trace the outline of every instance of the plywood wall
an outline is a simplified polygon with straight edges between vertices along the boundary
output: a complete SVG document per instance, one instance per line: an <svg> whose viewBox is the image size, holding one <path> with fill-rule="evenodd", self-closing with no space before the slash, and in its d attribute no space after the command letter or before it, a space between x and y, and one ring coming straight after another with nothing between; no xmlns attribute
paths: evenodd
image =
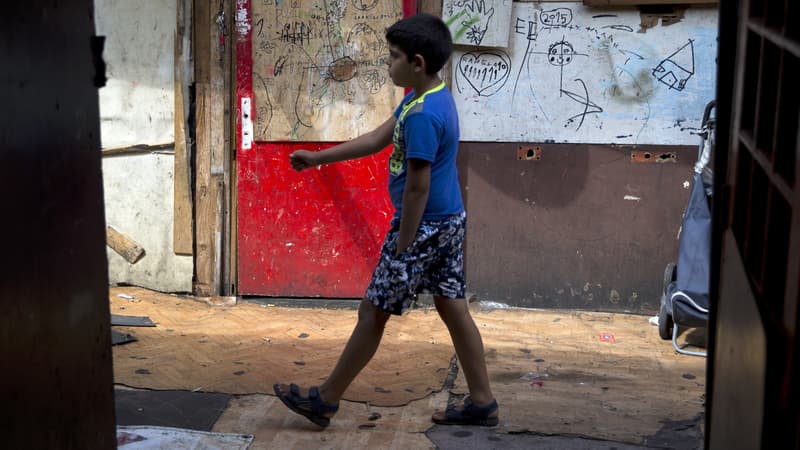
<svg viewBox="0 0 800 450"><path fill-rule="evenodd" d="M252 3L253 79L255 125L254 134L257 141L341 141L350 139L371 130L388 119L401 100L404 92L392 84L387 71L388 48L384 37L385 29L403 16L401 0L265 0Z"/></svg>
<svg viewBox="0 0 800 450"><path fill-rule="evenodd" d="M168 292L186 292L192 290L193 265L192 250L192 211L185 135L175 137L175 110L179 107L179 124L189 97L175 96L176 76L179 84L188 85L191 80L181 56L189 51L189 43L183 41L185 30L178 33L178 12L184 18L187 13L183 0L146 0L139 2L119 0L96 0L94 16L98 35L106 36L103 58L107 66L107 84L98 90L99 96L105 210L106 223L141 245L145 251L144 256L133 265L107 247L110 283L128 283ZM179 55L176 68L176 34L180 39L178 43L186 48Z"/></svg>
<svg viewBox="0 0 800 450"><path fill-rule="evenodd" d="M666 26L657 18L643 17L637 8L592 8L571 2L559 3L514 3L510 25L510 42L507 48L483 48L459 47L453 58L453 89L460 115L462 141L544 142L694 145L705 105L716 95L717 8L687 8L679 21Z"/></svg>
<svg viewBox="0 0 800 450"><path fill-rule="evenodd" d="M122 0L96 0L95 7L96 34L106 37L103 57L107 65L107 85L99 90L101 125L101 141L103 149L138 145L156 145L174 142L174 39L176 28L176 0L150 0L133 2Z"/></svg>

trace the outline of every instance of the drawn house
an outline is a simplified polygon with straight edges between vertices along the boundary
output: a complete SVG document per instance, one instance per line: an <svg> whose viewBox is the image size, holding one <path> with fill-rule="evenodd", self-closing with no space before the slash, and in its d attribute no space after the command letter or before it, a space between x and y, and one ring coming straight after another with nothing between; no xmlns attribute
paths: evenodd
<svg viewBox="0 0 800 450"><path fill-rule="evenodd" d="M693 40L689 40L687 43L661 62L657 67L653 69L653 75L662 83L666 85L671 89L683 91L688 81L695 72Z"/></svg>

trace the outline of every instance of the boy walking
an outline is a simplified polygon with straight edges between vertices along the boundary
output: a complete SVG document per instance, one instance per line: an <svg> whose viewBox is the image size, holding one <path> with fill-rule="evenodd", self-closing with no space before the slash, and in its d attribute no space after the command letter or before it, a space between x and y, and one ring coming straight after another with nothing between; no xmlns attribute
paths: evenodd
<svg viewBox="0 0 800 450"><path fill-rule="evenodd" d="M419 290L428 289L434 296L436 309L447 327L466 378L470 394L462 407L434 413L431 420L440 424L466 424L492 426L498 424L498 406L490 389L481 336L470 315L466 299L463 269L463 244L466 218L457 177L456 161L459 133L457 112L451 94L437 74L452 54L452 39L448 28L439 18L424 13L396 22L386 32L389 49L389 73L395 85L412 89L389 119L371 132L321 152L297 151L290 155L292 166L298 171L325 164L368 156L393 143L393 151L389 164L389 192L395 213L381 251L381 256L358 312L358 322L333 371L322 385L305 390L294 384L275 384L274 391L287 407L323 427L328 425L345 390L376 353L388 318L404 313Z"/></svg>

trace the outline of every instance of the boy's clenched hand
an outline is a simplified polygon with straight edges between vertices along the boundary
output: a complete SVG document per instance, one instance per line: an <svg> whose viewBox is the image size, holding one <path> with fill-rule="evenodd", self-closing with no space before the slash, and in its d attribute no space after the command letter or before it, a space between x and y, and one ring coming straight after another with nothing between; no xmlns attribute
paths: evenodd
<svg viewBox="0 0 800 450"><path fill-rule="evenodd" d="M298 150L289 155L290 161L293 168L298 171L301 171L305 169L314 167L319 165L318 158L318 153L305 150Z"/></svg>

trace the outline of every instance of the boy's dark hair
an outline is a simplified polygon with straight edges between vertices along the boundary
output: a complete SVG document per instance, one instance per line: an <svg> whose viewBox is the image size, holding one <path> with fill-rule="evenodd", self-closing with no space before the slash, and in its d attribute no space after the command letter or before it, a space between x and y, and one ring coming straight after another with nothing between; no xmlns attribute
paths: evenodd
<svg viewBox="0 0 800 450"><path fill-rule="evenodd" d="M414 16L400 20L386 30L386 38L389 43L398 47L406 54L410 63L416 54L422 55L426 63L426 73L429 75L437 73L444 65L451 55L453 46L450 30L440 18L430 14L421 13Z"/></svg>

